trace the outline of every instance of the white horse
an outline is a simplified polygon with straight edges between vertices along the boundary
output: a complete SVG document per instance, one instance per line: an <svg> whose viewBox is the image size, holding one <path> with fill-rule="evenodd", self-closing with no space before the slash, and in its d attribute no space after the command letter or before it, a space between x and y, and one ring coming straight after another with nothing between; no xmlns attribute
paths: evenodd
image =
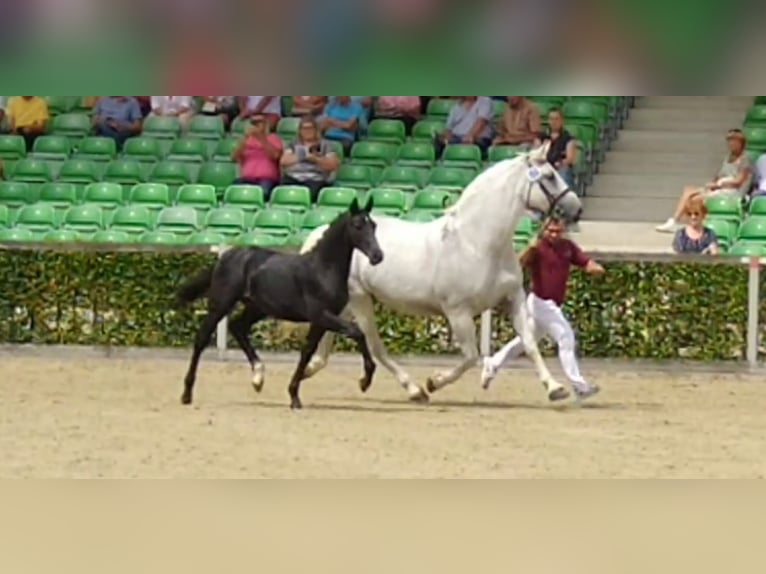
<svg viewBox="0 0 766 574"><path fill-rule="evenodd" d="M527 355L534 363L551 402L569 398L569 392L553 378L541 356L535 339L533 322L526 309L522 270L512 241L518 222L527 211L547 215L553 213L569 222L578 222L582 209L580 199L546 160L544 147L512 159L499 162L476 177L463 192L458 202L449 208L443 217L425 223L375 216L377 227L376 236L386 257L379 266L371 266L364 257L354 256L349 278L350 300L344 316L352 315L367 338L373 356L394 375L413 401L428 401L428 396L387 353L379 335L374 314L373 300L397 312L410 315L443 315L448 319L455 341L463 353L463 360L452 370L437 373L428 379L426 388L432 393L454 382L477 363L479 356L474 317L506 300L510 301L516 330L522 338ZM332 334L326 334L305 374L310 378L326 366L334 340ZM302 253L312 249L326 230L324 226L313 231L304 242Z"/></svg>

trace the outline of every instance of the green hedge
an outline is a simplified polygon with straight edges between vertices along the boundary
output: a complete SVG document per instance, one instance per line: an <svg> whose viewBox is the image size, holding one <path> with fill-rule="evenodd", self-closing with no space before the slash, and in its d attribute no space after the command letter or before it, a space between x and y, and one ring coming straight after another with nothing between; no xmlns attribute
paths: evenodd
<svg viewBox="0 0 766 574"><path fill-rule="evenodd" d="M190 347L205 302L183 311L174 307L174 291L181 280L214 260L213 254L4 251L0 256L0 343L69 344L125 346ZM579 336L580 353L588 357L727 359L740 359L744 356L747 318L747 270L740 267L687 264L648 264L616 263L607 265L607 276L595 279L576 271L573 275L567 312ZM396 354L431 354L454 353L446 323L441 319L408 318L383 312L379 317L381 330L389 349ZM259 349L274 351L297 349L302 332L268 321L257 328ZM496 312L492 327L496 344L506 341L514 335L507 315ZM554 349L545 345L547 354ZM344 341L342 348L351 349Z"/></svg>

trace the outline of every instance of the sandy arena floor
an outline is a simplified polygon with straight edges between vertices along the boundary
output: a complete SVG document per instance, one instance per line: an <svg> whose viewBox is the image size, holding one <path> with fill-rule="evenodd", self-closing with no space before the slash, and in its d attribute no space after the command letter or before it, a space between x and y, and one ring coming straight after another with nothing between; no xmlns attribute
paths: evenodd
<svg viewBox="0 0 766 574"><path fill-rule="evenodd" d="M336 362L301 389L305 410L290 412L285 388L294 364L269 363L264 394L256 396L249 384L249 371L243 363L202 361L193 408L179 405L186 362L172 359L160 360L4 358L0 359L0 477L219 478L426 477L430 478L711 477L764 477L766 471L766 386L756 380L730 376L661 377L655 374L593 375L605 391L588 406L551 407L530 371L511 371L500 376L490 392L481 391L476 370L452 387L433 397L430 406L411 405L388 373L380 369L369 395L363 397L357 387L358 366ZM422 382L434 369L417 367L410 370Z"/></svg>

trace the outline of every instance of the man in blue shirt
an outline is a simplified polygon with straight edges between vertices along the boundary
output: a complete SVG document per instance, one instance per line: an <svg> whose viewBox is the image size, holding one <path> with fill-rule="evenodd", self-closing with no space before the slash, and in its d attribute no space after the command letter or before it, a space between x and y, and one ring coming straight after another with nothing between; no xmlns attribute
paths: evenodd
<svg viewBox="0 0 766 574"><path fill-rule="evenodd" d="M95 106L93 112L93 119L94 133L99 136L110 137L116 141L118 150L121 150L125 140L141 132L142 116L139 104L135 98L128 96L101 96Z"/></svg>
<svg viewBox="0 0 766 574"><path fill-rule="evenodd" d="M325 113L321 120L321 129L326 139L340 141L343 145L346 155L348 155L353 144L357 137L360 119L364 112L362 107L358 102L354 102L350 96L336 96L334 100L329 103L325 109Z"/></svg>

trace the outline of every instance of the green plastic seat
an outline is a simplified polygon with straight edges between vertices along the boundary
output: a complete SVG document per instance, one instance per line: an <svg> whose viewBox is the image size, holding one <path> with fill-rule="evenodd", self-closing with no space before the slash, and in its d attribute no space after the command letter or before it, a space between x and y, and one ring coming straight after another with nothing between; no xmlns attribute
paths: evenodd
<svg viewBox="0 0 766 574"><path fill-rule="evenodd" d="M166 159L172 161L188 162L192 163L201 164L206 160L207 154L207 143L202 139L188 137L184 137L173 141Z"/></svg>
<svg viewBox="0 0 766 574"><path fill-rule="evenodd" d="M369 165L384 168L391 164L396 151L395 146L387 142L365 140L357 142L352 146L350 155L352 163L356 165Z"/></svg>
<svg viewBox="0 0 766 574"><path fill-rule="evenodd" d="M73 155L73 159L88 160L100 163L105 163L117 157L117 148L115 140L107 137L91 136L83 139L78 146L77 152Z"/></svg>
<svg viewBox="0 0 766 574"><path fill-rule="evenodd" d="M144 163L155 163L161 160L162 156L162 149L158 140L153 138L137 136L129 138L124 142L122 155L123 159L132 160Z"/></svg>
<svg viewBox="0 0 766 574"><path fill-rule="evenodd" d="M756 196L751 200L748 211L750 215L766 216L766 196Z"/></svg>
<svg viewBox="0 0 766 574"><path fill-rule="evenodd" d="M223 119L219 116L196 115L190 120L188 130L189 136L203 140L218 140L224 136L225 128Z"/></svg>
<svg viewBox="0 0 766 574"><path fill-rule="evenodd" d="M428 210L412 209L404 214L401 219L412 222L423 223L432 221L438 217L438 211Z"/></svg>
<svg viewBox="0 0 766 574"><path fill-rule="evenodd" d="M78 232L73 230L65 229L61 229L57 230L53 230L46 232L42 238L42 241L54 243L64 243L77 242L81 240Z"/></svg>
<svg viewBox="0 0 766 574"><path fill-rule="evenodd" d="M515 233L515 237L531 237L537 233L539 226L539 224L529 217L524 216L520 219L517 225Z"/></svg>
<svg viewBox="0 0 766 574"><path fill-rule="evenodd" d="M199 220L197 212L194 208L186 206L176 206L165 208L161 210L158 216L156 224L156 230L170 232L179 235L189 235L195 232L199 229Z"/></svg>
<svg viewBox="0 0 766 574"><path fill-rule="evenodd" d="M399 148L395 165L405 167L412 167L431 168L434 164L436 160L435 149L433 144L429 142L424 142L413 141L402 144Z"/></svg>
<svg viewBox="0 0 766 574"><path fill-rule="evenodd" d="M708 218L705 222L705 226L712 230L720 241L724 241L730 244L733 242L737 234L737 225L732 221L726 219Z"/></svg>
<svg viewBox="0 0 766 574"><path fill-rule="evenodd" d="M742 203L739 197L733 194L720 194L706 199L705 204L711 218L726 219L738 221L742 218Z"/></svg>
<svg viewBox="0 0 766 574"><path fill-rule="evenodd" d="M104 218L102 210L100 206L91 204L83 204L70 207L65 214L63 224L63 228L73 230L81 234L92 234L104 228Z"/></svg>
<svg viewBox="0 0 766 574"><path fill-rule="evenodd" d="M60 135L42 135L35 139L30 157L42 160L55 160L62 161L68 158L72 149L72 144L68 137Z"/></svg>
<svg viewBox="0 0 766 574"><path fill-rule="evenodd" d="M336 219L341 212L338 209L318 207L307 212L301 222L300 228L306 230L312 230L324 225L329 225Z"/></svg>
<svg viewBox="0 0 766 574"><path fill-rule="evenodd" d="M235 239L235 244L242 246L250 246L264 248L275 248L284 246L290 235L289 233L282 235L271 234L256 230L243 234L242 234Z"/></svg>
<svg viewBox="0 0 766 574"><path fill-rule="evenodd" d="M98 205L102 208L108 208L113 209L120 205L123 201L122 188L121 184L110 182L94 182L85 188L83 196L83 202L91 204Z"/></svg>
<svg viewBox="0 0 766 574"><path fill-rule="evenodd" d="M185 243L185 237L182 237L167 231L146 231L137 237L137 242L146 245L159 245L176 246Z"/></svg>
<svg viewBox="0 0 766 574"><path fill-rule="evenodd" d="M46 102L50 116L55 116L71 112L75 107L75 100L78 96L42 96Z"/></svg>
<svg viewBox="0 0 766 574"><path fill-rule="evenodd" d="M43 233L56 228L56 216L54 207L52 205L43 203L37 203L32 205L27 205L21 208L18 213L16 219L16 227L22 227L28 229L33 232Z"/></svg>
<svg viewBox="0 0 766 574"><path fill-rule="evenodd" d="M152 211L158 211L171 205L170 190L168 185L163 183L141 183L132 187L129 198L130 205L141 205Z"/></svg>
<svg viewBox="0 0 766 574"><path fill-rule="evenodd" d="M446 120L450 113L453 107L457 106L457 101L453 99L433 98L428 103L426 111L427 118Z"/></svg>
<svg viewBox="0 0 766 574"><path fill-rule="evenodd" d="M368 124L367 140L382 142L388 142L396 144L402 144L406 139L406 129L403 121L395 119L374 119Z"/></svg>
<svg viewBox="0 0 766 574"><path fill-rule="evenodd" d="M747 139L747 148L761 152L766 152L766 127L758 126L752 126L743 128L745 136Z"/></svg>
<svg viewBox="0 0 766 574"><path fill-rule="evenodd" d="M119 231L110 229L108 230L104 230L98 231L88 238L89 241L93 243L108 244L126 244L134 242L135 236L132 235L124 231Z"/></svg>
<svg viewBox="0 0 766 574"><path fill-rule="evenodd" d="M88 135L91 130L91 120L87 114L77 113L64 113L53 118L50 131L54 135L59 135L68 137L74 144Z"/></svg>
<svg viewBox="0 0 766 574"><path fill-rule="evenodd" d="M261 186L241 184L236 184L228 187L225 192L223 198L223 204L229 206L235 206L247 211L255 211L265 207L264 193Z"/></svg>
<svg viewBox="0 0 766 574"><path fill-rule="evenodd" d="M224 245L232 243L233 238L230 236L228 237L220 233L208 230L193 233L186 238L186 244L191 245Z"/></svg>
<svg viewBox="0 0 766 574"><path fill-rule="evenodd" d="M157 163L152 170L148 180L155 183L162 183L171 186L180 186L191 183L192 179L188 165L182 162L164 160Z"/></svg>
<svg viewBox="0 0 766 574"><path fill-rule="evenodd" d="M0 204L5 205L13 215L20 208L32 202L36 199L29 194L31 194L29 184L23 182L7 181L0 181Z"/></svg>
<svg viewBox="0 0 766 574"><path fill-rule="evenodd" d="M52 181L52 172L49 164L44 161L30 158L23 158L17 162L12 177L12 181L26 182L32 184L39 184L36 186L29 186L38 189L40 184Z"/></svg>
<svg viewBox="0 0 766 574"><path fill-rule="evenodd" d="M286 142L292 141L297 137L299 129L301 118L293 117L283 117L278 121L277 128L277 134Z"/></svg>
<svg viewBox="0 0 766 574"><path fill-rule="evenodd" d="M109 163L106 168L102 177L103 181L120 184L123 188L126 186L132 186L144 181L140 164L137 160L118 159Z"/></svg>
<svg viewBox="0 0 766 574"><path fill-rule="evenodd" d="M390 188L375 188L370 191L370 195L373 199L374 211L383 214L398 217L405 211L407 204L407 198L405 193L402 189Z"/></svg>
<svg viewBox="0 0 766 574"><path fill-rule="evenodd" d="M5 205L0 203L0 228L10 227L12 222L11 217L10 209Z"/></svg>
<svg viewBox="0 0 766 574"><path fill-rule="evenodd" d="M212 185L200 184L188 184L179 188L176 197L176 204L180 206L188 206L193 208L200 212L206 212L217 206L218 202L216 190Z"/></svg>
<svg viewBox="0 0 766 574"><path fill-rule="evenodd" d="M240 140L237 138L228 137L230 138L224 138L217 142L212 155L212 160L218 162L228 162L232 161L234 152L238 145Z"/></svg>
<svg viewBox="0 0 766 574"><path fill-rule="evenodd" d="M151 213L147 207L143 205L129 205L118 207L114 212L110 224L110 230L115 231L123 231L135 235L139 234L153 227L153 218Z"/></svg>
<svg viewBox="0 0 766 574"><path fill-rule="evenodd" d="M609 120L608 106L598 104L597 102L576 100L570 100L563 105L562 110L564 116L568 122L574 122L592 126L598 129L605 127Z"/></svg>
<svg viewBox="0 0 766 574"><path fill-rule="evenodd" d="M747 241L737 241L726 253L727 256L748 257L766 257L766 244Z"/></svg>
<svg viewBox="0 0 766 574"><path fill-rule="evenodd" d="M423 170L413 167L392 166L385 169L381 175L379 185L382 187L403 189L415 191L421 188L423 183Z"/></svg>
<svg viewBox="0 0 766 574"><path fill-rule="evenodd" d="M415 194L412 201L411 209L423 211L433 211L441 214L451 203L453 197L446 190L438 189L424 189Z"/></svg>
<svg viewBox="0 0 766 574"><path fill-rule="evenodd" d="M752 216L743 221L738 230L737 237L740 240L766 241L766 217Z"/></svg>
<svg viewBox="0 0 766 574"><path fill-rule="evenodd" d="M0 243L30 242L35 240L35 237L31 230L19 227L0 229Z"/></svg>
<svg viewBox="0 0 766 574"><path fill-rule="evenodd" d="M241 209L236 207L227 206L214 209L209 212L205 219L205 228L209 231L226 236L236 236L244 232L247 228L247 224L245 212Z"/></svg>
<svg viewBox="0 0 766 574"><path fill-rule="evenodd" d="M419 120L413 127L412 132L412 141L427 143L433 143L435 137L446 129L446 115L443 119L435 118Z"/></svg>
<svg viewBox="0 0 766 574"><path fill-rule="evenodd" d="M164 140L169 140L176 139L181 134L181 123L179 118L170 116L157 116L151 115L144 120L142 134L145 137Z"/></svg>
<svg viewBox="0 0 766 574"><path fill-rule="evenodd" d="M370 166L343 164L338 170L334 185L340 187L347 187L356 189L366 190L370 188L374 185L374 180L373 173Z"/></svg>
<svg viewBox="0 0 766 574"><path fill-rule="evenodd" d="M72 183L76 188L81 198L84 193L86 186L99 180L97 169L95 164L87 160L71 159L64 162L61 167L57 180L60 182Z"/></svg>
<svg viewBox="0 0 766 574"><path fill-rule="evenodd" d="M470 184L475 175L475 171L466 169L440 166L436 166L430 173L427 182L427 186L443 189L461 191Z"/></svg>
<svg viewBox="0 0 766 574"><path fill-rule="evenodd" d="M481 150L477 145L471 144L450 144L445 147L442 157L442 165L450 167L466 167L479 169L482 163L482 154Z"/></svg>
<svg viewBox="0 0 766 574"><path fill-rule="evenodd" d="M521 150L518 146L504 145L496 145L490 147L488 151L488 161L491 163L495 163L514 158L521 154Z"/></svg>
<svg viewBox="0 0 766 574"><path fill-rule="evenodd" d="M277 235L285 238L291 234L293 230L293 213L287 210L278 208L271 207L260 211L256 214L253 222L255 230L272 235Z"/></svg>
<svg viewBox="0 0 766 574"><path fill-rule="evenodd" d="M222 195L229 186L233 185L238 176L238 167L235 163L229 162L206 162L201 166L197 180L198 183L211 185L215 187L217 194Z"/></svg>
<svg viewBox="0 0 766 574"><path fill-rule="evenodd" d="M27 156L26 144L22 135L6 135L0 134L0 159L17 161Z"/></svg>
<svg viewBox="0 0 766 574"><path fill-rule="evenodd" d="M357 190L349 187L337 187L333 186L324 188L320 191L317 202L318 207L331 208L345 210L349 208L354 199L358 199L358 195Z"/></svg>
<svg viewBox="0 0 766 574"><path fill-rule="evenodd" d="M745 120L745 127L751 127L766 126L766 105L755 105L748 110Z"/></svg>
<svg viewBox="0 0 766 574"><path fill-rule="evenodd" d="M303 213L311 208L311 193L308 187L295 185L281 185L274 188L271 196L270 205L274 207L286 209L294 212Z"/></svg>
<svg viewBox="0 0 766 574"><path fill-rule="evenodd" d="M76 187L72 184L67 182L49 182L41 186L39 196L39 201L47 203L58 208L62 207L67 208L76 203L77 203Z"/></svg>

